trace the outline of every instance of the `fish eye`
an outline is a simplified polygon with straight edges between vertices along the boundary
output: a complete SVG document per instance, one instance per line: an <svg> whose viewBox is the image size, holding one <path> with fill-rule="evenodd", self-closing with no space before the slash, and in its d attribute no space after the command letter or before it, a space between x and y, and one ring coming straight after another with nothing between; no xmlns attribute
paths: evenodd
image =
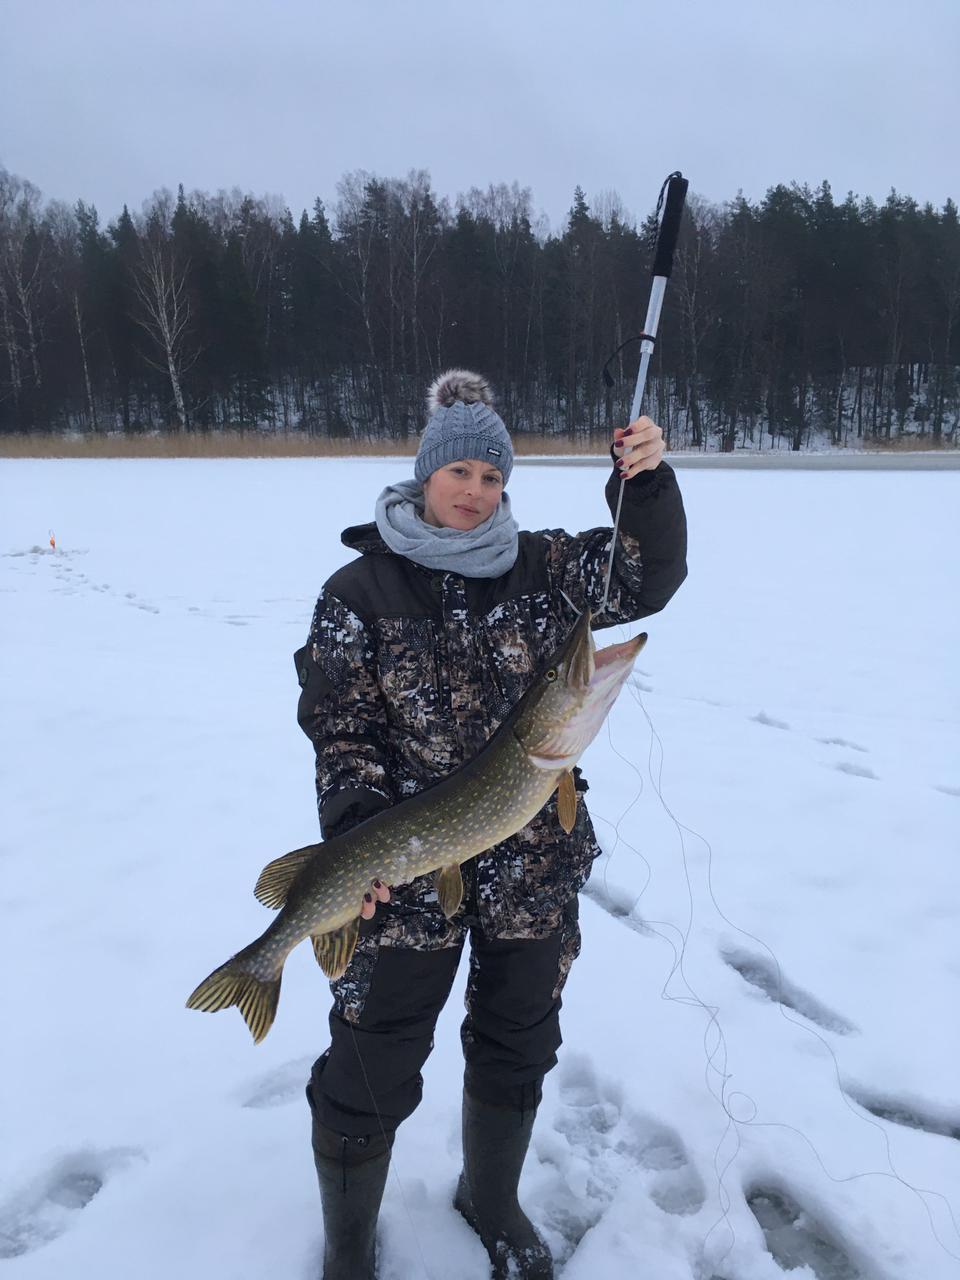
<svg viewBox="0 0 960 1280"><path fill-rule="evenodd" d="M545 672L545 678L548 682L552 682L556 680L558 674L556 669L552 668Z"/></svg>

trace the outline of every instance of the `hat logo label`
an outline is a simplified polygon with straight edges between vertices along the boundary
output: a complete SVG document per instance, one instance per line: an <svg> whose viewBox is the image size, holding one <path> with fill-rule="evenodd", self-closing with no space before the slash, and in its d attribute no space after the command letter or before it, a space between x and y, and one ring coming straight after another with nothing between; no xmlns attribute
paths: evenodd
<svg viewBox="0 0 960 1280"><path fill-rule="evenodd" d="M491 455L499 458L501 455L501 450L492 447L488 447L486 451L488 455Z"/></svg>

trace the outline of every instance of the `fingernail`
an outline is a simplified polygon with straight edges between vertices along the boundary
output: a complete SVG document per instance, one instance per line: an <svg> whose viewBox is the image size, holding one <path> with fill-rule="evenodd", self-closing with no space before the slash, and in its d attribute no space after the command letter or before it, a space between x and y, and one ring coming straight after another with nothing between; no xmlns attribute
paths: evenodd
<svg viewBox="0 0 960 1280"><path fill-rule="evenodd" d="M364 894L364 900L367 904L372 903L372 894L368 892Z"/></svg>
<svg viewBox="0 0 960 1280"><path fill-rule="evenodd" d="M373 884L376 889L380 889L382 886L381 882L378 880L374 880Z"/></svg>

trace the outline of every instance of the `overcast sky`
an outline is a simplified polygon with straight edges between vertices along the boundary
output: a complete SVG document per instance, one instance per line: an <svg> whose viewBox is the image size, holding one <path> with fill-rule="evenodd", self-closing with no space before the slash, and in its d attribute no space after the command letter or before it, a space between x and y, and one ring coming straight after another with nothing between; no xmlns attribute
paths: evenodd
<svg viewBox="0 0 960 1280"><path fill-rule="evenodd" d="M960 196L960 0L508 0L342 0L338 5L321 0L0 0L0 165L36 183L48 197L95 202L105 223L127 203L136 210L156 187L231 188L282 195L296 216L318 196L332 206L342 173L360 168L386 177L425 167L441 196L503 180L527 185L555 228L562 222L578 182L590 197L615 189L633 215L649 212L665 174L680 168L705 198L759 197L775 182L829 180L839 198L849 190L883 199L891 187L937 205Z"/></svg>

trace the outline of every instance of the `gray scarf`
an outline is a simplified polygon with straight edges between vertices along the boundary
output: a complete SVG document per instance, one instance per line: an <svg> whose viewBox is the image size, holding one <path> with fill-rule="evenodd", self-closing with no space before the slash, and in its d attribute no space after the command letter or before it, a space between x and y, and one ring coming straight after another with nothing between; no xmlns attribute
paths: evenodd
<svg viewBox="0 0 960 1280"><path fill-rule="evenodd" d="M426 524L421 516L425 506L422 485L415 480L405 480L386 486L376 503L376 523L381 536L391 550L431 569L453 572L469 578L496 578L509 571L514 565L518 551L518 526L511 513L509 497L504 494L498 507L490 518L469 532Z"/></svg>

